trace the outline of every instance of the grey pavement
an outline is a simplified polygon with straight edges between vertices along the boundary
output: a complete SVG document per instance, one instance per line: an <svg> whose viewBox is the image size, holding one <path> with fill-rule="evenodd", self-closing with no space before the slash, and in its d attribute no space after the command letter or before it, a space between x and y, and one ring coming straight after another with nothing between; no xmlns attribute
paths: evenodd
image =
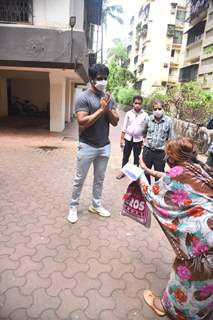
<svg viewBox="0 0 213 320"><path fill-rule="evenodd" d="M75 121L61 134L50 133L44 129L32 128L25 123L24 129L20 121L19 128L12 124L10 129L3 125L0 131L0 295L0 319L23 320L27 319L40 320L93 320L153 320L158 318L143 302L143 290L148 287L160 296L167 283L174 255L157 222L153 218L151 229L147 229L126 217L121 217L122 196L129 182L126 177L119 181L115 179L121 164L121 152L119 146L120 127L111 129L112 152L106 176L102 204L112 212L111 218L102 218L88 212L91 197L92 167L86 180L81 199L78 222L74 225L67 223L68 206L70 198L75 164L77 141L77 127Z"/></svg>

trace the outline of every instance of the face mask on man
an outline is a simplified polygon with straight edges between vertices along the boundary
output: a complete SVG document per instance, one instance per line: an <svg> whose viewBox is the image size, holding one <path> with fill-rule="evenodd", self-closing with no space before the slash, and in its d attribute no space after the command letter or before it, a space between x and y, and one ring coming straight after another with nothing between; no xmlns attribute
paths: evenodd
<svg viewBox="0 0 213 320"><path fill-rule="evenodd" d="M95 88L100 91L103 92L105 92L107 84L107 80L97 80L95 84Z"/></svg>
<svg viewBox="0 0 213 320"><path fill-rule="evenodd" d="M154 110L153 113L156 118L161 118L163 116L164 112L164 111L162 108L161 110L157 109L158 110Z"/></svg>

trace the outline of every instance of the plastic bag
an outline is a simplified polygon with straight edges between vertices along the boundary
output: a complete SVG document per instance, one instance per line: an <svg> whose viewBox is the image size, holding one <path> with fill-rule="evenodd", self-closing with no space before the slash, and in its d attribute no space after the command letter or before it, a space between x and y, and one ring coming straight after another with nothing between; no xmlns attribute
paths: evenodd
<svg viewBox="0 0 213 320"><path fill-rule="evenodd" d="M127 216L138 222L142 224L146 227L149 228L151 224L151 215L147 205L146 200L144 196L141 191L140 187L137 182L135 182L135 181L130 184L129 185L126 192L123 197L123 207L120 215Z"/></svg>

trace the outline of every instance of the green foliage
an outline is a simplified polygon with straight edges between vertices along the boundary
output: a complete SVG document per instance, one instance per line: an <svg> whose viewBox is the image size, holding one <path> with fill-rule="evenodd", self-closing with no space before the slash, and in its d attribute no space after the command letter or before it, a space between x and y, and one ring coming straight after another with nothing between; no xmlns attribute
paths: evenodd
<svg viewBox="0 0 213 320"><path fill-rule="evenodd" d="M184 84L180 87L180 91L183 101L182 105L180 109L181 117L183 118L187 117L188 118L194 122L200 124L204 123L209 117L212 112L213 106L213 92L208 90L204 90L199 82L189 82Z"/></svg>
<svg viewBox="0 0 213 320"><path fill-rule="evenodd" d="M118 93L120 89L120 88L127 87L135 82L135 77L127 68L128 64L128 60L127 49L123 42L119 39L115 39L114 42L114 47L110 48L108 51L108 65L110 72L108 79L108 83L107 90L109 90L113 95L116 100L118 99Z"/></svg>
<svg viewBox="0 0 213 320"><path fill-rule="evenodd" d="M192 82L194 81L185 83L180 86L175 87L168 89L166 93L163 93L163 91L159 90L154 91L151 95L146 98L144 104L148 110L152 110L152 102L156 99L160 99L164 104L165 108L167 112L171 112L174 117L183 120L187 121L192 122L198 125L204 124L208 119L212 113L213 107L213 91L208 90L204 90L199 82Z"/></svg>
<svg viewBox="0 0 213 320"><path fill-rule="evenodd" d="M128 56L127 49L124 44L120 39L114 39L113 42L114 46L113 47L108 49L107 53L107 57L108 61L113 62L121 66L127 66L128 64Z"/></svg>
<svg viewBox="0 0 213 320"><path fill-rule="evenodd" d="M134 82L134 75L125 67L123 67L117 64L113 61L113 62L109 64L110 76L109 74L108 80L108 84L107 89L114 94L117 89L117 88L124 87L133 82ZM116 94L115 97L116 99Z"/></svg>
<svg viewBox="0 0 213 320"><path fill-rule="evenodd" d="M104 29L106 34L107 29L108 19L110 18L122 25L124 22L120 15L123 15L123 9L121 5L115 5L117 4L111 5L109 0L103 0L102 12L101 25L101 63L103 63L103 55L104 37Z"/></svg>
<svg viewBox="0 0 213 320"><path fill-rule="evenodd" d="M204 53L207 54L211 54L213 51L213 45L211 45L205 48L204 49Z"/></svg>
<svg viewBox="0 0 213 320"><path fill-rule="evenodd" d="M168 112L169 112L168 102L169 98L165 93L165 90L160 89L156 89L154 92L147 97L144 98L144 100L143 104L144 108L148 111L152 111L153 109L153 104L154 100L160 100L164 105L165 110Z"/></svg>
<svg viewBox="0 0 213 320"><path fill-rule="evenodd" d="M118 102L124 105L131 105L133 100L133 98L134 96L139 94L139 92L133 88L123 87L118 90L117 96Z"/></svg>
<svg viewBox="0 0 213 320"><path fill-rule="evenodd" d="M140 22L136 27L136 35L135 48L138 52L140 45L140 39L142 38L146 38L148 30L148 25L146 24L142 26L142 25Z"/></svg>

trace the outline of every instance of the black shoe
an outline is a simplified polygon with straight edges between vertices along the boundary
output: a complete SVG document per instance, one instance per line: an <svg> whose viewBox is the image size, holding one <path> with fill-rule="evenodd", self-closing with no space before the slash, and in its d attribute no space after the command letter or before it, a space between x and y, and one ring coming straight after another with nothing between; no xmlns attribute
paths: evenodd
<svg viewBox="0 0 213 320"><path fill-rule="evenodd" d="M121 172L122 173L119 173L116 177L116 179L120 180L121 179L125 177L125 174Z"/></svg>

